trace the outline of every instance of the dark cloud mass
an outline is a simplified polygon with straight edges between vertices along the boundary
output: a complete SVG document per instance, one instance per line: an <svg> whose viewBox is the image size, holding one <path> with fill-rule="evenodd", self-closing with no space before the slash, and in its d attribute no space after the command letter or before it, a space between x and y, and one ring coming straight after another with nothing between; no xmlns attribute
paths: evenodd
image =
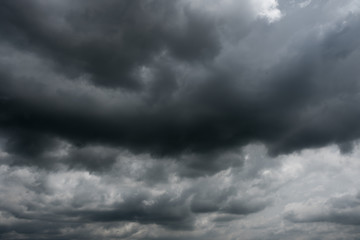
<svg viewBox="0 0 360 240"><path fill-rule="evenodd" d="M288 234L298 235L303 230L294 228L275 230L269 224L270 215L281 212L277 204L287 208L281 219L289 224L325 223L352 226L359 226L358 197L332 197L322 203L323 211L313 211L303 202L296 204L290 195L286 203L277 196L295 181L306 183L310 177L301 171L314 171L305 163L297 164L295 155L314 149L337 146L345 162L356 154L360 130L359 88L360 36L360 7L357 0L333 1L300 0L296 1L274 0L170 0L107 0L103 1L1 0L0 5L0 161L1 182L0 205L0 239L238 239L236 224L244 219L251 221L242 225L245 230L254 229L254 219L264 212L256 234L244 234L241 239L289 239ZM349 239L355 239L360 233L348 228ZM320 170L316 160L311 166Z"/></svg>
<svg viewBox="0 0 360 240"><path fill-rule="evenodd" d="M207 57L212 57L218 50L217 39L214 35L212 21L207 21L200 16L196 15L176 1L136 1L107 1L103 4L96 1L88 1L84 3L80 1L60 3L52 2L34 2L24 3L16 1L3 1L2 6L2 23L5 39L18 46L22 46L51 60L62 73L68 73L73 76L86 74L90 74L90 81L97 85L105 87L122 87L128 89L137 89L142 87L142 83L136 77L132 76L137 68L148 64L162 51L168 51L181 60L194 61Z"/></svg>
<svg viewBox="0 0 360 240"><path fill-rule="evenodd" d="M2 113L1 125L10 131L14 129L14 137L23 138L16 132L28 131L66 139L76 144L100 143L123 147L133 151L150 152L161 155L176 154L186 151L204 152L247 144L256 141L264 142L273 154L288 152L305 148L351 141L359 137L357 102L356 68L349 69L347 62L355 63L358 59L357 29L360 18L350 14L340 19L347 22L344 27L339 23L320 34L309 32L305 42L284 41L285 38L295 37L296 33L286 32L289 24L286 20L277 23L270 29L266 22L257 22L253 29L245 32L243 38L252 39L259 35L258 29L283 36L272 36L271 41L281 41L287 45L284 50L276 46L278 51L289 52L266 68L250 66L240 53L227 53L228 49L236 49L236 44L226 41L223 29L229 25L221 17L213 16L205 10L197 9L184 1L108 1L101 3L96 1L63 3L37 1L24 3L16 1L4 1L1 5L1 21L4 47L27 53L47 64L48 70L67 79L65 81L85 81L98 91L109 91L113 94L127 95L131 100L114 97L99 100L90 91L80 97L75 89L81 87L75 82L71 92L61 86L51 84L51 77L34 69L24 77L13 72L21 66L16 59L2 59L14 69L2 68L2 95L1 99ZM244 40L246 48L264 47L269 43ZM226 64L226 58L231 58L234 62ZM297 28L306 28L305 22ZM116 101L121 101L122 107L116 105ZM255 53L254 61L260 61ZM273 54L268 50L264 54ZM285 33L278 32L283 28Z"/></svg>

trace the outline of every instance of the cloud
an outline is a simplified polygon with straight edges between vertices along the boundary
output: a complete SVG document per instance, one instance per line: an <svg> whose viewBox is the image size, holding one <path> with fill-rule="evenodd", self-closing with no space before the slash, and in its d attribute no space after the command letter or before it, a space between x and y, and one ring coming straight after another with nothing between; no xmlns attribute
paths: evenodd
<svg viewBox="0 0 360 240"><path fill-rule="evenodd" d="M88 157L80 158L78 163L85 165L63 168L73 161L75 165L76 158L69 160L63 159L65 166L59 161L59 168L51 170L37 167L2 164L0 168L1 183L0 196L0 219L3 238L24 238L28 239L46 236L51 239L64 238L89 238L158 239L182 239L186 238L201 239L215 239L221 236L235 236L240 231L251 239L262 237L266 239L286 239L290 236L313 236L324 237L336 234L332 231L325 232L318 224L310 229L305 223L313 221L307 216L328 211L344 215L357 213L357 194L348 193L349 189L357 189L358 161L359 147L356 145L352 153L343 156L335 146L319 150L310 150L272 159L267 156L265 146L249 146L242 150L243 160L241 165L230 167L217 173L186 177L178 170L184 168L183 161L171 161L163 159L153 159L148 155L134 155L97 146L82 148L78 154L89 154ZM116 160L106 169L92 170L92 159L107 152L116 152ZM340 229L339 232L346 233L349 237L357 233L352 229ZM290 216L294 216L305 221L288 221ZM337 192L341 197L326 197ZM78 149L69 147L69 153ZM346 223L346 227L357 226ZM48 232L40 226L47 226ZM315 200L318 195L322 201ZM286 211L282 214L284 206ZM347 188L342 188L345 183Z"/></svg>
<svg viewBox="0 0 360 240"><path fill-rule="evenodd" d="M66 1L62 3L50 2L35 2L23 4L18 2L6 1L2 5L2 31L6 40L17 46L24 46L28 49L39 54L53 62L58 70L73 75L90 75L90 81L97 85L108 87L121 87L133 89L142 88L142 83L133 76L136 69L146 64L163 51L169 51L177 57L189 61L214 55L218 50L217 40L212 30L212 22L193 13L178 1L109 1L101 4L95 1L81 2L74 2ZM16 16L7 14L7 12L14 12Z"/></svg>
<svg viewBox="0 0 360 240"><path fill-rule="evenodd" d="M206 153L259 142L266 144L271 154L286 153L310 147L318 147L333 143L340 144L358 139L357 82L354 78L340 76L355 76L357 72L358 49L356 28L359 24L358 16L349 13L333 18L326 12L331 3L327 3L316 10L310 7L298 9L284 19L270 24L249 16L238 41L229 40L227 29L232 26L232 15L228 16L229 21L221 22L221 12L229 6L221 6L217 14L182 1L116 2L110 1L103 5L95 2L79 3L65 2L61 4L40 2L28 3L27 12L25 6L11 1L2 4L3 11L10 8L18 18L4 14L1 21L7 34L1 45L6 57L2 57L1 98L2 112L1 125L11 136L12 141L19 143L26 141L26 132L31 132L35 142L44 137L65 139L77 145L98 144L117 146L138 152L169 156L190 152ZM316 23L296 21L299 14L309 15ZM314 10L325 14L321 19L313 16ZM17 70L20 62L24 65L36 67ZM58 70L74 67L75 75L69 76L69 70ZM265 33L269 38L268 42L259 41ZM121 17L113 9L119 9L125 12ZM265 2L270 6L275 7L275 2ZM293 32L286 30L293 27L299 30ZM49 21L39 21L40 15ZM171 14L170 21L163 21ZM248 51L257 48L262 51ZM272 56L276 59L270 63Z"/></svg>
<svg viewBox="0 0 360 240"><path fill-rule="evenodd" d="M356 0L335 1L233 0L164 0L50 1L24 2L4 0L0 5L0 103L0 237L8 239L100 239L238 239L239 228L243 234L242 239L295 239L310 228L309 239L329 236L320 223L330 223L343 228L349 238L357 239L358 233L354 229L358 224L356 186L359 128L359 45L360 7ZM343 191L336 186L352 186L351 191ZM274 222L281 222L280 228L274 226Z"/></svg>
<svg viewBox="0 0 360 240"><path fill-rule="evenodd" d="M298 205L294 204L288 206L285 214L285 218L293 222L326 222L339 224L346 225L360 225L360 215L359 208L360 204L359 195L343 195L345 196L331 198L325 201L313 202L315 203L309 202L303 205L303 204Z"/></svg>
<svg viewBox="0 0 360 240"><path fill-rule="evenodd" d="M49 236L53 235L54 240L58 237L73 237L72 232L85 236L89 236L81 231L88 225L97 224L98 234L104 235L106 231L100 228L112 228L122 224L135 223L141 226L156 226L164 230L178 232L196 230L198 217L207 212L217 215L230 214L235 221L237 216L241 217L261 211L270 204L269 197L263 198L263 193L248 194L244 192L247 188L246 184L242 185L236 181L237 177L229 171L211 176L188 180L177 177L168 177L168 181L163 180L157 181L155 176L147 174L151 167L144 171L145 164L134 163L130 160L124 167L125 162L120 162L114 170L105 174L92 174L88 171L64 169L50 172L45 169L41 171L37 168L2 165L0 169L2 186L0 195L1 203L0 207L1 217L9 220L1 220L3 229L2 236L6 238L13 234L15 238L25 235L29 237L33 234L34 238L45 235ZM204 197L211 199L214 209L204 211ZM49 226L46 231L37 227L31 227L35 224L39 226ZM223 190L214 192L214 184L218 185ZM152 178L154 183L148 185ZM153 161L150 166L158 163ZM33 232L26 232L29 228ZM69 233L66 229L72 229Z"/></svg>

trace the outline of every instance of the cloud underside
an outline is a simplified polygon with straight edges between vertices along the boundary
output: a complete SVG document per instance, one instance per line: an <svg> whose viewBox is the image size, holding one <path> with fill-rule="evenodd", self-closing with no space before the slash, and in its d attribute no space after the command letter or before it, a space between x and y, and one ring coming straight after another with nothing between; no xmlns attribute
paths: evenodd
<svg viewBox="0 0 360 240"><path fill-rule="evenodd" d="M304 183L318 160L313 163L296 163L287 161L311 149L331 149L339 159L353 159L356 154L360 132L359 66L360 56L359 46L360 8L356 0L317 2L313 1L257 0L238 1L173 0L41 1L2 0L0 4L0 156L1 185L0 202L0 238L13 239L58 239L62 237L73 239L107 238L112 239L221 239L224 231L235 232L239 221L256 218L263 211L270 220L273 209L279 210L276 193L297 181ZM294 225L331 224L348 227L347 232L356 239L356 231L349 228L360 225L358 192L353 189L340 196L326 192L326 197L315 200L282 202L282 220ZM295 227L266 238L284 239L300 230ZM261 223L269 233L274 230L265 220ZM250 239L266 239L255 234ZM338 180L353 184L342 176ZM237 239L234 234L228 239Z"/></svg>
<svg viewBox="0 0 360 240"><path fill-rule="evenodd" d="M256 17L256 9L249 8L242 16L228 16L225 8L214 13L182 1L125 1L56 3L4 1L1 8L2 53L1 84L1 127L11 141L9 151L21 150L39 153L48 147L49 138L61 138L78 145L102 144L126 148L136 152L149 152L159 155L176 155L185 152L206 152L240 146L255 142L264 143L272 154L286 153L311 147L318 147L333 143L343 144L359 137L358 85L356 64L359 57L357 38L358 34L359 18L351 12L336 19L332 19L326 8L318 10L324 16L320 19L312 15L314 10L301 10L273 24ZM296 21L300 14L309 15L315 23L309 20ZM34 140L32 150L22 145ZM239 24L234 32L230 29L237 20ZM240 9L241 4L232 4ZM264 41L263 34L268 40Z"/></svg>

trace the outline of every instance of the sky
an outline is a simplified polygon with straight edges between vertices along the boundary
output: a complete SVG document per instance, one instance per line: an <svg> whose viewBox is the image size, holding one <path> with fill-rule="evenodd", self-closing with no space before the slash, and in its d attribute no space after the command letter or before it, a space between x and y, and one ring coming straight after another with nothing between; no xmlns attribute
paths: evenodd
<svg viewBox="0 0 360 240"><path fill-rule="evenodd" d="M360 240L360 235L360 67L360 2L356 0L205 0L61 0L1 0L0 8L0 239L53 240L67 239L186 240L289 240Z"/></svg>

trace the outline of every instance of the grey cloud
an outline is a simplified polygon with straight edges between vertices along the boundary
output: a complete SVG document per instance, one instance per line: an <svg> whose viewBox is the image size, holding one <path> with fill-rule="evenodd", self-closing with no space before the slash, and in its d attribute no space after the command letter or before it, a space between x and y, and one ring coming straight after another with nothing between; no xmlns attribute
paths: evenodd
<svg viewBox="0 0 360 240"><path fill-rule="evenodd" d="M46 12L39 3L32 6L25 12L20 3L6 1L3 5L4 9L10 8L19 14L19 22L12 16L4 14L2 24L14 30L7 34L9 40L18 51L23 51L13 39L13 34L26 37L32 34L44 40L32 41L40 47L39 53L26 45L22 47L36 53L33 57L46 62L41 49L45 48L54 62L63 65L63 61L79 69L83 76L77 79L94 81L94 93L87 92L85 96L77 96L76 89L83 91L83 83L73 83L74 90L68 89L69 80L58 81L52 85L54 75L59 77L67 74L60 72L54 73L50 65L42 71L50 74L42 74L35 71L22 78L15 70L16 60L3 60L10 68L2 69L1 84L3 89L1 99L2 111L1 126L11 132L17 143L24 142L27 136L21 132L33 132L34 143L43 136L65 139L79 145L102 144L122 147L135 152L150 153L159 156L175 156L186 152L207 153L225 150L255 142L265 143L273 155L336 143L340 144L357 139L359 135L357 101L358 82L352 77L357 75L358 46L356 29L359 24L359 17L349 14L333 21L333 25L320 36L307 20L299 25L299 32L292 33L289 28L297 22L297 12L270 26L258 21L254 24L254 28L235 43L218 40L216 36L222 33L220 23L212 19L209 13L187 6L185 2L152 1L146 2L108 2L100 6L95 1L85 4L75 3L71 15L68 8L72 5L68 2L50 9L59 9L53 17L62 19L69 14L61 31L50 27L47 32L37 25L56 23L52 17L46 24L32 16L32 11ZM140 91L99 89L96 84L114 85L113 77L124 79L124 85L145 83ZM242 58L240 49L255 49L264 48L263 54L255 51L249 59ZM189 42L216 49L210 56L201 54L202 48ZM312 16L314 9L310 7L307 13L320 25L330 20ZM160 54L158 44L164 41L170 49ZM262 62L273 55L278 59L271 64ZM113 4L119 5L117 9L127 9L123 15L119 16ZM269 41L259 41L263 34L269 35ZM111 29L120 24L121 34ZM104 31L110 31L110 37L104 38ZM252 61L259 62L259 67L251 65ZM86 33L88 37L80 41L81 35ZM285 41L286 38L295 39L299 33L300 39ZM169 22L162 20L171 14ZM79 61L83 67L79 67L74 61ZM67 43L75 38L76 44ZM53 44L54 34L59 36ZM195 63L190 59L199 56ZM100 100L99 94L107 96ZM129 78L130 71L136 74ZM153 15L148 9L155 9ZM83 27L82 31L73 29ZM120 44L114 48L111 44ZM318 11L326 11L320 7ZM148 24L152 30L147 29Z"/></svg>
<svg viewBox="0 0 360 240"><path fill-rule="evenodd" d="M79 215L86 220L97 222L107 222L130 221L134 221L143 224L156 224L175 230L180 230L185 229L189 230L193 229L194 218L188 208L182 202L172 201L168 197L164 196L157 199L148 207L141 202L146 199L127 199L127 202L107 211L96 210L85 212L80 211ZM71 215L77 214L77 211L71 213Z"/></svg>
<svg viewBox="0 0 360 240"><path fill-rule="evenodd" d="M225 221L230 233L236 221L250 218L272 206L275 192L281 188L282 177L298 171L295 165L283 170L280 155L335 144L348 157L356 150L353 146L360 137L359 84L359 11L356 1L309 1L307 7L304 1L206 1L168 0L76 1L38 1L26 2L4 0L0 4L0 105L0 169L4 174L1 178L1 213L0 230L5 238L64 238L83 239L93 234L94 238L159 239L174 235L174 239L203 239L220 238L216 226ZM286 219L295 222L327 222L358 226L358 197L348 196L323 202L324 213L313 212L309 215L295 211L287 212ZM250 151L245 147L250 144L264 145L273 160L257 147ZM112 235L117 226L125 230L119 235ZM282 18L271 18L279 9L282 14ZM34 227L35 223L47 227L49 231ZM298 235L300 231L288 229L289 234ZM149 229L154 229L155 235L148 234ZM284 239L289 235L278 233Z"/></svg>
<svg viewBox="0 0 360 240"><path fill-rule="evenodd" d="M42 191L38 194L36 189L33 188L34 181L30 174L28 187L23 181L18 181L22 178L20 174L17 179L1 179L4 183L7 181L18 191L23 191L20 195L27 198L19 199L13 194L6 196L2 194L1 212L7 214L9 219L15 218L15 222L24 221L23 227L31 229L31 224L46 222L53 225L58 230L65 228L68 223L77 226L89 223L126 222L137 222L141 224L157 224L167 228L176 229L192 229L194 218L186 204L182 198L174 199L171 195L165 194L158 196L154 196L148 191L142 190L126 193L122 201L106 204L104 199L107 189L99 190L98 186L91 187L88 182L80 181L74 186L76 190L69 199L61 199L61 196L56 196L56 191L48 179L44 181L46 186L50 191ZM10 222L8 228L16 231L17 227ZM37 228L32 230L39 234L46 234L41 232ZM96 208L92 207L93 203L96 203ZM1 187L6 192L7 187ZM8 178L11 176L7 175L2 178ZM21 233L21 229L17 232Z"/></svg>
<svg viewBox="0 0 360 240"><path fill-rule="evenodd" d="M315 208L312 212L307 212L301 213L302 209L296 209L290 210L285 213L285 218L293 222L326 222L339 224L346 225L360 225L360 214L359 210L360 204L360 199L359 195L346 195L342 197L336 197L332 198L321 204L314 204L313 208L310 205L310 209ZM308 205L304 207L308 210Z"/></svg>
<svg viewBox="0 0 360 240"><path fill-rule="evenodd" d="M89 74L91 81L100 86L114 87L118 86L133 89L142 88L142 83L131 75L140 66L148 63L156 55L165 50L170 51L174 56L187 61L195 60L214 55L218 50L218 46L215 33L212 29L211 19L203 19L201 15L196 15L180 1L159 1L108 1L102 4L95 1L80 2L66 1L62 3L51 2L31 2L25 4L15 1L3 1L1 8L3 13L1 18L2 32L8 41L42 55L53 61L59 70L79 75Z"/></svg>
<svg viewBox="0 0 360 240"><path fill-rule="evenodd" d="M32 228L34 239L38 236L47 236L52 239L74 237L77 232L81 238L89 235L81 231L88 225L95 224L98 231L94 236L102 232L101 228L111 225L136 223L140 226L159 227L167 231L186 232L196 231L198 218L207 214L234 216L227 221L234 221L251 214L261 211L270 204L269 197L264 197L262 193L250 195L246 194L247 184L239 184L243 181L228 170L226 176L216 174L197 178L177 178L177 180L165 180L170 174L177 176L181 162L168 166L164 178L158 178L151 168L158 168L161 162L168 164L168 161L155 161L147 156L140 156L144 159L135 159L139 156L121 154L122 158L112 166L112 170L104 172L92 172L90 165L87 172L82 168L62 169L49 171L27 166L2 166L0 180L3 184L1 188L0 201L0 218L5 217L9 220L4 229L2 237L7 237L12 231L15 239L23 235L29 238L33 235L24 231ZM98 147L88 148L79 153L99 155L107 149ZM54 232L50 233L32 227L32 223L42 227L46 221ZM207 201L211 203L212 208L207 207ZM64 233L65 229L71 229L70 233ZM79 158L79 163L87 160Z"/></svg>
<svg viewBox="0 0 360 240"><path fill-rule="evenodd" d="M267 201L257 202L253 200L231 200L228 204L223 210L224 212L228 213L241 215L245 215L258 212L262 210L269 205L269 202Z"/></svg>
<svg viewBox="0 0 360 240"><path fill-rule="evenodd" d="M342 142L344 143L340 143L338 146L340 150L341 153L345 154L349 154L353 151L354 147L354 142Z"/></svg>
<svg viewBox="0 0 360 240"><path fill-rule="evenodd" d="M18 132L12 132L12 133L7 140L4 149L6 152L24 157L34 158L42 154L45 150L50 151L55 149L59 147L59 142L55 139L45 135L43 135L29 131L20 131ZM20 135L22 137L17 137Z"/></svg>

